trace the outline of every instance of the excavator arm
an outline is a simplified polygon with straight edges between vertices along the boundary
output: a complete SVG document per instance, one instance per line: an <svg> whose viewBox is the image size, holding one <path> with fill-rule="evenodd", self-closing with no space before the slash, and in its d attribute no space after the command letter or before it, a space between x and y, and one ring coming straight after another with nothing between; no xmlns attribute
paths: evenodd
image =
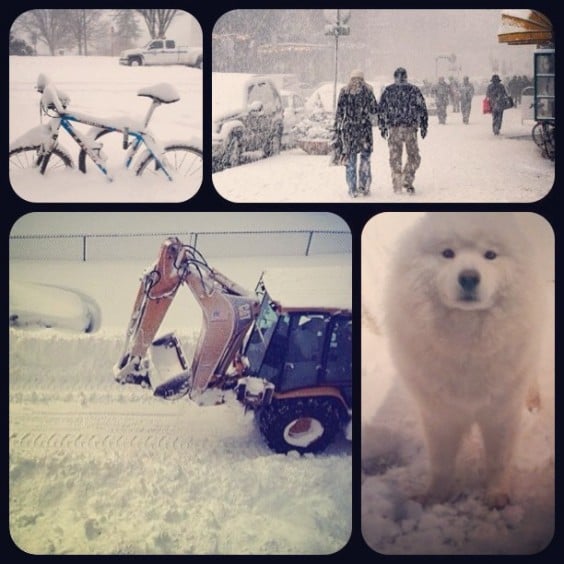
<svg viewBox="0 0 564 564"><path fill-rule="evenodd" d="M183 244L176 236L163 241L156 264L143 275L135 301L121 357L114 367L114 378L121 383L131 383L154 389L154 394L163 397L178 397L188 394L193 399L212 388L221 388L229 377L242 373L242 366L239 362L238 353L249 329L255 320L260 307L258 297L210 266L194 247ZM171 334L155 342L155 337L178 290L183 285L188 286L202 310L203 315L202 326L191 364L187 362L175 336ZM151 358L151 347L156 344L175 351L181 370L175 377L156 386L152 379L154 368Z"/></svg>

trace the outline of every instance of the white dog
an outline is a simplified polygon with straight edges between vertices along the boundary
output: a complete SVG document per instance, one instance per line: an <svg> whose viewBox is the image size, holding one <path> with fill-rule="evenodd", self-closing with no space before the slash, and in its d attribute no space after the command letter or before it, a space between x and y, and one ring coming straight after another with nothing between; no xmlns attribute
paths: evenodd
<svg viewBox="0 0 564 564"><path fill-rule="evenodd" d="M539 401L535 375L542 311L539 307L540 290L537 269L531 267L535 251L530 246L515 217L509 213L431 213L422 218L402 239L392 261L385 299L387 327L392 355L398 370L417 402L426 438L431 468L430 487L420 499L429 504L449 500L461 492L453 491L456 457L465 434L475 423L480 427L485 453L486 502L489 507L503 508L510 500L510 469L524 405L538 407Z"/></svg>

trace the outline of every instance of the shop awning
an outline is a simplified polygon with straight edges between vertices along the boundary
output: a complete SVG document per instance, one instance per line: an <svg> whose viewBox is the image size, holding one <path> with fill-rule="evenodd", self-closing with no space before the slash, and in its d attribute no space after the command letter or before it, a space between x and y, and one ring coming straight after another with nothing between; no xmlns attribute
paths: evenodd
<svg viewBox="0 0 564 564"><path fill-rule="evenodd" d="M552 24L548 18L538 11L532 10L502 10L501 17L501 23L497 34L499 43L506 43L510 45L546 45L553 43L553 31Z"/></svg>

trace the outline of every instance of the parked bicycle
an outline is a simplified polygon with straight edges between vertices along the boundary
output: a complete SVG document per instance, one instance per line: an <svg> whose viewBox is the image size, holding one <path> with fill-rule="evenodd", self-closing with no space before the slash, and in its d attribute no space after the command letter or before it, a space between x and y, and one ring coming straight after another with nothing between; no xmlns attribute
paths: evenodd
<svg viewBox="0 0 564 564"><path fill-rule="evenodd" d="M533 126L532 133L532 138L541 151L542 156L553 161L555 160L555 122L552 120L543 120L538 122Z"/></svg>
<svg viewBox="0 0 564 564"><path fill-rule="evenodd" d="M181 177L199 181L202 176L202 150L198 143L186 142L160 143L147 127L157 107L179 101L180 97L175 88L166 82L138 90L137 95L151 99L151 104L141 126L121 120L104 120L84 114L67 110L71 99L42 73L38 78L36 88L41 95L40 104L40 116L49 116L49 122L30 129L11 144L9 151L10 172L19 169L35 168L43 175L52 174L59 169L75 168L73 159L63 145L58 142L61 128L79 145L78 167L81 172L86 173L88 159L111 181L113 177L107 165L108 158L99 139L110 133L118 133L122 136L121 147L126 153L124 164L125 168L133 168L136 174L151 173L163 174L169 181ZM73 123L79 123L92 126L86 133L79 132ZM140 148L144 149L136 160Z"/></svg>

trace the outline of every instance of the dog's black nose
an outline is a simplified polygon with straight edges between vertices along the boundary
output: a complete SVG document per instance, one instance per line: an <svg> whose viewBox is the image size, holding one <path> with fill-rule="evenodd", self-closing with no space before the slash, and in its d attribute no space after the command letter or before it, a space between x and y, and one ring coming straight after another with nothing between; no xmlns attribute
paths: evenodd
<svg viewBox="0 0 564 564"><path fill-rule="evenodd" d="M478 271L472 269L468 269L463 271L459 273L458 281L462 289L466 292L473 292L476 288L480 282L480 275Z"/></svg>

